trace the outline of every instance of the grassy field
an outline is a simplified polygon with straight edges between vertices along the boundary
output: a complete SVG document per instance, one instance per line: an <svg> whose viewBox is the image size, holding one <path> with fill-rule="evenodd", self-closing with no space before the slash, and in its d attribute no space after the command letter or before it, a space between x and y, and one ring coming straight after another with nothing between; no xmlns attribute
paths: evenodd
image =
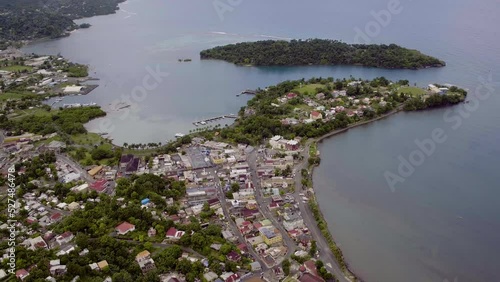
<svg viewBox="0 0 500 282"><path fill-rule="evenodd" d="M326 85L318 84L306 84L308 85L304 85L301 87L296 88L291 91L293 92L297 92L302 94L306 94L312 95L317 94L316 88L324 88L325 86Z"/></svg>
<svg viewBox="0 0 500 282"><path fill-rule="evenodd" d="M10 117L8 118L17 119L30 115L34 115L36 117L46 116L55 114L58 110L55 110L53 109L49 112L41 108L38 108L36 107L32 109L18 110L17 110L8 116Z"/></svg>
<svg viewBox="0 0 500 282"><path fill-rule="evenodd" d="M297 105L293 105L294 109L297 108L305 112L308 112L314 109L314 108L308 105L304 104L301 104Z"/></svg>
<svg viewBox="0 0 500 282"><path fill-rule="evenodd" d="M310 146L309 151L309 156L312 157L316 157L317 155L317 147L316 143L312 143Z"/></svg>
<svg viewBox="0 0 500 282"><path fill-rule="evenodd" d="M398 89L398 94L403 93L407 93L413 96L418 96L423 95L427 93L424 89L416 87L407 86L403 86Z"/></svg>
<svg viewBox="0 0 500 282"><path fill-rule="evenodd" d="M35 142L35 146L39 146L43 144L47 145L48 144L53 141L62 141L62 140L60 136L56 136L45 140L42 140Z"/></svg>
<svg viewBox="0 0 500 282"><path fill-rule="evenodd" d="M33 68L30 66L13 65L13 66L0 67L0 71L1 70L12 72L25 71L23 70L31 71Z"/></svg>
<svg viewBox="0 0 500 282"><path fill-rule="evenodd" d="M103 137L96 133L85 133L87 134L82 134L72 135L71 138L74 143L81 145L85 145L92 146L96 145L100 146L101 142L106 142L106 141ZM108 147L111 148L111 144L106 144L110 146Z"/></svg>
<svg viewBox="0 0 500 282"><path fill-rule="evenodd" d="M142 157L142 156L146 156L150 155L155 154L157 153L158 149L154 148L150 149L138 150L127 149L124 149L124 154L131 154Z"/></svg>
<svg viewBox="0 0 500 282"><path fill-rule="evenodd" d="M27 96L31 95L35 95L34 94L29 92L23 93L15 93L8 92L4 93L0 93L0 102L7 101L5 100L12 99L20 99Z"/></svg>

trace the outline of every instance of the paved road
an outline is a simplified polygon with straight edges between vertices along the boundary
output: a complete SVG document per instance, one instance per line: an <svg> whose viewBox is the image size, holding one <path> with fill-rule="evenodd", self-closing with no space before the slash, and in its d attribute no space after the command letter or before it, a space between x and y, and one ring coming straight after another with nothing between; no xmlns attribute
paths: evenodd
<svg viewBox="0 0 500 282"><path fill-rule="evenodd" d="M287 253L285 257L286 258L290 257L297 249L297 244L289 237L288 233L284 228L282 224L276 218L273 213L269 210L268 205L269 200L265 199L262 195L262 190L260 186L260 182L257 173L257 150L254 150L247 155L247 162L248 162L251 174L251 179L254 185L256 191L255 196L256 200L259 205L259 208L264 217L270 220L275 227L279 230L283 237L283 241L287 248Z"/></svg>
<svg viewBox="0 0 500 282"><path fill-rule="evenodd" d="M225 193L221 184L220 180L215 171L212 171L216 184L218 191L218 197L221 204L222 209L227 222L231 228L233 234L238 237L239 241L246 244L248 251L254 258L254 259L260 263L263 271L270 269L260 256L256 253L251 245L245 239L232 219L228 210Z"/></svg>
<svg viewBox="0 0 500 282"><path fill-rule="evenodd" d="M324 262L330 272L332 272L339 281L351 281L345 275L338 264L334 255L331 251L327 242L316 223L316 221L307 203L303 202L299 194L303 193L302 184L302 177L301 170L307 167L308 163L309 151L310 146L314 140L309 140L306 144L301 156L303 156L303 160L296 166L295 185L295 189L294 196L298 203L304 221L317 245L317 249L320 250L318 258Z"/></svg>
<svg viewBox="0 0 500 282"><path fill-rule="evenodd" d="M85 169L82 168L80 164L75 163L72 159L63 154L56 154L57 159L68 164L69 165L81 175L81 178L88 182L90 184L94 183L95 181L88 173Z"/></svg>
<svg viewBox="0 0 500 282"><path fill-rule="evenodd" d="M66 216L70 215L71 213L70 211L66 210L55 209L49 206L41 204L41 206L45 208L45 210L51 213L52 214L56 213L60 213L61 215Z"/></svg>
<svg viewBox="0 0 500 282"><path fill-rule="evenodd" d="M403 110L403 106L400 106L395 109L381 116L371 120L357 123L349 126L343 129L333 131L323 136L316 140L312 139L307 141L301 154L303 159L295 168L296 173L295 178L295 188L294 196L298 203L304 222L308 228L313 237L316 241L318 250L320 250L319 259L323 261L327 267L328 270L334 274L339 281L349 282L351 281L340 268L334 255L331 251L325 238L317 226L316 221L307 203L303 203L299 194L303 192L302 185L302 177L301 170L308 166L309 149L312 143L334 135L348 130L355 127L388 117Z"/></svg>

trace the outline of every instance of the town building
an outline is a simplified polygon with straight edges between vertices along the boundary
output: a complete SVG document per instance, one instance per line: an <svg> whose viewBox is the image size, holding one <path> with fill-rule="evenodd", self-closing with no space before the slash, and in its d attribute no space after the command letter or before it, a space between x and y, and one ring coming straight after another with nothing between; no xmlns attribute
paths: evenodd
<svg viewBox="0 0 500 282"><path fill-rule="evenodd" d="M315 120L321 120L323 117L321 113L317 111L312 111L310 114L310 119Z"/></svg>
<svg viewBox="0 0 500 282"><path fill-rule="evenodd" d="M135 259L141 269L142 272L145 273L156 268L155 265L154 261L151 257L151 255L149 251L145 250L137 254Z"/></svg>
<svg viewBox="0 0 500 282"><path fill-rule="evenodd" d="M124 235L128 233L128 232L132 232L135 231L135 225L132 224L127 222L123 222L115 228L116 231L118 235Z"/></svg>
<svg viewBox="0 0 500 282"><path fill-rule="evenodd" d="M185 233L184 231L180 231L175 228L176 227L171 227L166 233L166 238L169 240L173 240L175 241L180 239Z"/></svg>
<svg viewBox="0 0 500 282"><path fill-rule="evenodd" d="M70 242L74 237L73 233L69 231L67 231L56 237L56 240L57 244L62 245Z"/></svg>
<svg viewBox="0 0 500 282"><path fill-rule="evenodd" d="M272 226L265 226L259 228L259 233L263 240L267 245L271 245L276 244L282 242L282 235L278 232L280 231Z"/></svg>

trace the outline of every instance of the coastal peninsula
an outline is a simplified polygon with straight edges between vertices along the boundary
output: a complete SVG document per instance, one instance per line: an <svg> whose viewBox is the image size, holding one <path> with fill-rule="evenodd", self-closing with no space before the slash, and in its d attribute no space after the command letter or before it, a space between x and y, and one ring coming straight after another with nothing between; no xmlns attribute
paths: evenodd
<svg viewBox="0 0 500 282"><path fill-rule="evenodd" d="M289 66L312 65L354 65L392 69L419 69L433 67L445 67L445 62L433 57L425 55L418 51L401 47L395 44L385 45L379 45L349 44L334 40L314 39L302 40L280 41L271 40L252 42L246 42L221 46L201 51L200 55L201 59L215 59L227 61L239 65L268 66Z"/></svg>
<svg viewBox="0 0 500 282"><path fill-rule="evenodd" d="M312 180L313 168L322 162L315 143L323 138L404 110L421 110L464 102L467 92L453 85L432 84L425 88L413 86L406 80L392 82L382 76L371 80L353 79L315 78L283 82L275 86L244 92L254 96L239 112L234 125L226 127L212 126L182 136L164 145L160 143L114 145L103 137L86 131L82 124L106 114L98 106L88 105L55 108L42 104L44 97L64 96L66 91L81 90L78 85L70 85L89 74L85 66L71 63L60 56L7 55L2 66L0 102L2 110L0 114L1 168L8 169L6 178L0 178L0 183L13 183L6 197L19 197L24 211L11 216L21 223L18 227L23 245L16 248L16 254L24 259L18 261L16 275L36 279L51 275L67 280L77 276L87 279L135 281L154 281L174 275L188 281L223 279L233 281L264 277L269 281L302 281L309 278L318 281L356 281L331 233L316 201Z"/></svg>

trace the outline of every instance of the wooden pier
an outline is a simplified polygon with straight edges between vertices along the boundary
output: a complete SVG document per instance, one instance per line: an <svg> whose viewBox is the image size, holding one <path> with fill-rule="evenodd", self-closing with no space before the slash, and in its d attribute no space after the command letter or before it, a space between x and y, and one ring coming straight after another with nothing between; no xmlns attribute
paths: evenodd
<svg viewBox="0 0 500 282"><path fill-rule="evenodd" d="M203 125L209 122L215 121L223 119L231 118L233 119L237 118L237 115L233 114L229 114L227 115L223 115L210 118L200 120L192 122L194 123L192 124L196 126L200 125Z"/></svg>

